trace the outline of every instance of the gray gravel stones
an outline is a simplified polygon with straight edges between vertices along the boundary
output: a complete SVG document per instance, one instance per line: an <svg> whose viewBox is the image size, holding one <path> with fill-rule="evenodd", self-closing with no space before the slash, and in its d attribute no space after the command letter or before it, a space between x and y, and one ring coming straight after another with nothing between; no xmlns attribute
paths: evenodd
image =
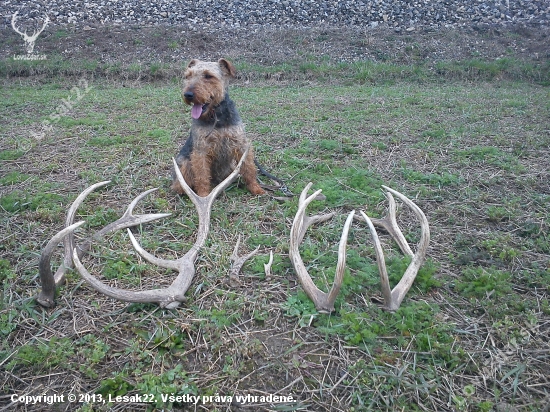
<svg viewBox="0 0 550 412"><path fill-rule="evenodd" d="M39 19L46 12L53 23L60 25L73 24L80 26L104 24L135 25L174 25L197 29L220 28L224 29L260 26L295 27L310 27L318 25L372 27L383 25L402 30L408 30L482 24L532 23L546 25L550 24L550 0L466 0L462 1L442 0L281 0L261 1L239 0L167 0L158 2L126 0L83 0L71 1L55 0L51 1L39 0L0 0L0 15L4 24L9 26L13 13L19 11L20 19Z"/></svg>

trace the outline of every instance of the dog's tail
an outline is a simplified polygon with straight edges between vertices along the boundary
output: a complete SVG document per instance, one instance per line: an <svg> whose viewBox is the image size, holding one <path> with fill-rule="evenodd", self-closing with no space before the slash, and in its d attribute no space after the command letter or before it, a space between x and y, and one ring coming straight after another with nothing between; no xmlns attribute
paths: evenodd
<svg viewBox="0 0 550 412"><path fill-rule="evenodd" d="M256 166L262 175L263 175L277 183L278 183L277 189L281 191L285 196L289 196L291 197L295 195L290 191L285 183L280 179L270 173L261 165L259 163L256 158L255 160L254 158L254 162Z"/></svg>

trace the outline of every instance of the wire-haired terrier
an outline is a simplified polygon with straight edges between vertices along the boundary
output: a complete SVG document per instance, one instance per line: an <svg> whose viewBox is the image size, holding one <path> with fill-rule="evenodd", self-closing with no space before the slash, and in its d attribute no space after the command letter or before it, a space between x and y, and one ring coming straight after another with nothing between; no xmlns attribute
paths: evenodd
<svg viewBox="0 0 550 412"><path fill-rule="evenodd" d="M185 103L191 106L192 125L189 137L184 144L176 158L177 163L186 182L200 196L206 196L210 193L212 185L216 185L225 179L235 168L250 142L245 135L244 126L234 103L230 98L228 92L229 79L235 76L235 69L229 61L221 59L217 62L206 62L194 59L188 64L184 75L185 83L182 96ZM251 146L240 172L248 190L253 194L260 195L265 193L258 183L253 150ZM183 190L177 179L173 178L171 188L181 195Z"/></svg>

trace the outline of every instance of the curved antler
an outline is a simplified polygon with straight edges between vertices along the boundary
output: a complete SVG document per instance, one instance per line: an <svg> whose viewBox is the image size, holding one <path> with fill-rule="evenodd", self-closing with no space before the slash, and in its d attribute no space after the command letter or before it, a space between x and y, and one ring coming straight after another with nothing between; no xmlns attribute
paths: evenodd
<svg viewBox="0 0 550 412"><path fill-rule="evenodd" d="M53 307L55 303L54 300L54 296L56 288L56 282L51 270L51 257L55 248L59 242L65 238L68 234L72 234L74 230L84 224L84 221L80 221L65 228L52 237L52 239L48 242L41 255L39 263L39 273L42 289L36 299L39 304L46 307Z"/></svg>
<svg viewBox="0 0 550 412"><path fill-rule="evenodd" d="M248 153L248 147L234 171L207 196L203 197L198 196L186 183L175 161L173 161L178 181L197 209L199 220L199 227L196 241L192 248L181 258L174 260L163 259L156 257L143 249L128 229L128 234L134 247L139 254L150 263L161 267L179 271L178 275L169 287L159 289L143 291L131 291L109 286L93 276L83 266L75 249L73 253L73 258L76 268L85 280L96 290L106 295L121 301L143 303L157 303L162 307L173 309L185 300L185 294L191 283L195 273L194 263L199 251L205 243L209 230L212 204L218 195L235 180Z"/></svg>
<svg viewBox="0 0 550 412"><path fill-rule="evenodd" d="M344 226L339 244L338 255L338 261L334 281L330 291L326 293L322 291L315 285L304 264L298 249L299 245L302 241L308 227L312 224L326 221L334 216L334 212L323 215L317 215L310 217L305 214L306 208L317 196L322 190L318 190L313 194L306 198L308 191L312 185L310 182L301 193L299 200L299 205L298 210L294 219L290 235L290 239L289 256L300 281L306 293L314 303L318 311L322 313L329 313L334 311L334 303L339 292L343 279L345 268L346 252L347 240L349 231L355 211L350 212Z"/></svg>
<svg viewBox="0 0 550 412"><path fill-rule="evenodd" d="M363 211L359 211L366 222L372 235L375 249L380 276L385 308L391 311L397 310L405 296L410 289L422 264L423 264L426 255L430 237L430 233L428 221L422 210L413 202L404 195L397 191L386 186L381 186L387 191L386 195L389 201L389 209L388 216L384 219L376 219L371 220ZM391 291L382 248L377 233L373 223L377 224L385 228L392 237L396 240L403 253L410 255L412 259L401 280ZM416 253L413 253L399 228L397 227L396 216L396 204L394 199L392 193L398 197L413 211L420 221L421 227L421 236Z"/></svg>
<svg viewBox="0 0 550 412"><path fill-rule="evenodd" d="M73 268L73 250L76 250L74 239L74 230L84 222L73 224L74 218L77 210L89 194L96 189L110 183L110 181L105 181L94 184L83 191L74 201L68 211L65 224L66 228L61 231L50 240L41 255L39 267L39 273L41 281L42 289L37 299L38 303L46 307L52 307L54 304L54 297L56 288L63 283L67 271ZM78 258L88 252L93 241L97 241L107 234L114 231L153 221L170 215L170 213L156 214L134 215L133 211L138 202L150 193L158 189L150 189L137 196L130 204L121 218L105 227L83 242L82 246L77 249ZM63 262L56 271L55 275L52 275L50 264L52 254L55 246L62 238L64 242L64 257Z"/></svg>

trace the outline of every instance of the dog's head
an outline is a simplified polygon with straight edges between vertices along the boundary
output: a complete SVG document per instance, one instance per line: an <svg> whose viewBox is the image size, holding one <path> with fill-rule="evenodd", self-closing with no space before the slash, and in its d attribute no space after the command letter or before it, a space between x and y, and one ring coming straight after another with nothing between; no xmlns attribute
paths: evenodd
<svg viewBox="0 0 550 412"><path fill-rule="evenodd" d="M190 61L184 74L185 84L182 92L182 96L185 103L193 106L191 112L193 119L198 119L202 117L207 117L216 106L223 101L226 91L228 87L229 79L235 76L235 70L233 65L227 60L222 58L217 62L207 62L195 59Z"/></svg>

